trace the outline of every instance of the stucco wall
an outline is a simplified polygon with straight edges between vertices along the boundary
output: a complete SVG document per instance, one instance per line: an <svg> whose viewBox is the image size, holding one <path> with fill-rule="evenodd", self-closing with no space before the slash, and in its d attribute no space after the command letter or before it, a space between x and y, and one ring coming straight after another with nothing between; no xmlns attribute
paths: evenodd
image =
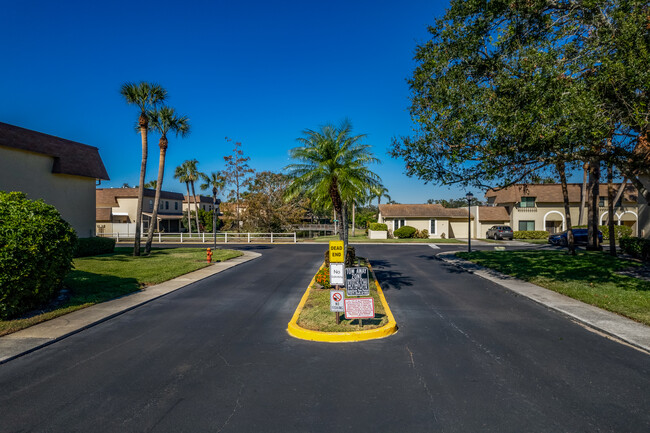
<svg viewBox="0 0 650 433"><path fill-rule="evenodd" d="M447 219L429 218L399 218L405 220L405 225L413 227L420 231L425 230L429 231L429 238L434 239L440 239L444 232L445 238L449 238L449 222ZM388 230L395 231L395 221L391 218L379 218L388 226ZM436 219L436 232L432 234L430 224L431 219Z"/></svg>
<svg viewBox="0 0 650 433"><path fill-rule="evenodd" d="M30 200L42 199L47 203L56 207L62 216L75 230L79 237L95 236L95 179L77 176L52 173L53 158L45 155L0 146L0 190L24 192Z"/></svg>

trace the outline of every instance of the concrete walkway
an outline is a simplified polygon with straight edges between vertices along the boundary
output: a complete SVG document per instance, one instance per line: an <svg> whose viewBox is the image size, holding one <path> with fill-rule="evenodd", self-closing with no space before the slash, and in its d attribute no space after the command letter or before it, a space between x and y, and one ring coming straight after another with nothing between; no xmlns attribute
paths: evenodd
<svg viewBox="0 0 650 433"><path fill-rule="evenodd" d="M206 267L162 283L157 285L150 286L141 291L76 311L5 336L0 337L0 364L45 346L112 318L188 285L246 262L259 257L259 253L243 251L243 255L223 262L218 262Z"/></svg>
<svg viewBox="0 0 650 433"><path fill-rule="evenodd" d="M437 254L441 259L447 262L495 283L545 306L562 313L576 320L581 323L650 353L650 327L613 313L571 298L555 292L481 266L457 257L455 251Z"/></svg>

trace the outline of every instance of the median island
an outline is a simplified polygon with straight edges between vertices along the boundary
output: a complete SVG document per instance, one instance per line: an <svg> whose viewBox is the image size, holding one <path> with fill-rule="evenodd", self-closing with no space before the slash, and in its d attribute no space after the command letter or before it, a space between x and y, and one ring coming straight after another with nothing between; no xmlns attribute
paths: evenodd
<svg viewBox="0 0 650 433"><path fill-rule="evenodd" d="M327 342L354 342L387 337L397 331L397 326L380 286L367 259L358 257L352 266L368 268L368 279L369 295L365 298L372 298L374 305L374 317L361 319L352 319L346 318L344 313L340 313L340 321L337 325L335 312L330 311L330 299L331 291L336 288L330 285L329 270L329 264L327 260L322 265L310 283L288 326L287 332L294 337L307 340ZM360 298L346 297L347 300ZM342 286L340 290L345 290Z"/></svg>

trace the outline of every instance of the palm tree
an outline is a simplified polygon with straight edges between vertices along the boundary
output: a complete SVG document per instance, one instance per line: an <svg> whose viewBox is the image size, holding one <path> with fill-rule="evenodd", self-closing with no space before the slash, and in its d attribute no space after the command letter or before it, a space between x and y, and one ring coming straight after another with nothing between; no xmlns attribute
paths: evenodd
<svg viewBox="0 0 650 433"><path fill-rule="evenodd" d="M292 198L301 193L306 193L310 198L328 196L337 214L341 216L343 229L341 236L347 250L348 229L345 204L352 201L357 197L363 196L365 191L377 187L380 183L379 177L367 168L367 164L380 162L370 153L370 145L360 144L365 135L351 135L351 124L346 119L339 127L329 124L321 127L319 131L307 130L303 131L303 137L296 139L302 146L297 147L290 150L290 156L299 161L286 167L294 181L287 192L287 198Z"/></svg>
<svg viewBox="0 0 650 433"><path fill-rule="evenodd" d="M191 228L191 216L189 199L190 193L189 180L187 163L189 162L187 160L175 169L174 178L179 180L181 183L185 183L187 189L188 203L187 212L188 230L191 237Z"/></svg>
<svg viewBox="0 0 650 433"><path fill-rule="evenodd" d="M144 187L150 189L155 189L157 185L157 180L154 179L144 184Z"/></svg>
<svg viewBox="0 0 650 433"><path fill-rule="evenodd" d="M144 82L136 83L126 82L121 87L120 92L128 104L136 105L140 111L138 122L138 128L141 134L142 146L142 153L136 219L135 237L133 255L140 256L140 244L142 213L143 197L148 151L148 143L147 139L148 125L149 120L147 112L165 100L167 94L166 90L157 84Z"/></svg>
<svg viewBox="0 0 650 433"><path fill-rule="evenodd" d="M218 171L216 172L212 172L209 176L204 173L201 173L201 177L204 183L200 184L201 190L206 190L211 188L213 195L213 233L215 245L216 248L216 226L218 214L219 212L217 202L217 196L225 187L226 183L225 179L221 173Z"/></svg>
<svg viewBox="0 0 650 433"><path fill-rule="evenodd" d="M388 199L390 202L391 198L389 194L388 196L388 189L386 188L382 185L379 185L370 192L377 198L378 202L377 209L378 209L377 220L379 217L379 206L381 203L381 198L384 197Z"/></svg>
<svg viewBox="0 0 650 433"><path fill-rule="evenodd" d="M150 123L150 128L160 134L159 145L160 149L159 162L158 177L155 183L155 196L151 223L148 230L147 239L145 246L145 255L150 253L153 239L154 229L154 222L157 222L157 216L163 180L166 153L168 145L167 133L172 132L177 136L184 137L188 135L190 130L189 119L185 116L180 116L176 114L173 108L164 106L158 110L153 110L149 113Z"/></svg>
<svg viewBox="0 0 650 433"><path fill-rule="evenodd" d="M195 159L186 161L187 165L187 174L188 178L191 188L192 192L192 196L195 206L195 216L197 228L197 233L200 233L200 229L198 216L199 208L198 203L196 198L195 187L195 182L201 178L202 173L198 171L197 167L198 161ZM188 207L189 205L189 197L188 199Z"/></svg>

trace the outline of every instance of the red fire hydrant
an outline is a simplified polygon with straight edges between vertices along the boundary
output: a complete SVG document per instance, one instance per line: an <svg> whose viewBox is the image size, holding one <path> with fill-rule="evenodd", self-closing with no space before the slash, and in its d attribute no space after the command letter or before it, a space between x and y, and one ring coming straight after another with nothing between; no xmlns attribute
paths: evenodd
<svg viewBox="0 0 650 433"><path fill-rule="evenodd" d="M210 248L207 248L207 263L211 263L212 259L212 254L213 254Z"/></svg>

